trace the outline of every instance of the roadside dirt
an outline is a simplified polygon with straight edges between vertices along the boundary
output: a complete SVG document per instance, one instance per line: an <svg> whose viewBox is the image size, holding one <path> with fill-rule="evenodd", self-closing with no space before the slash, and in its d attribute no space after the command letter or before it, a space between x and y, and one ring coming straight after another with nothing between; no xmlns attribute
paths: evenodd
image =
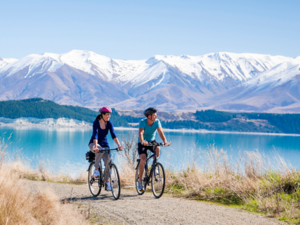
<svg viewBox="0 0 300 225"><path fill-rule="evenodd" d="M96 217L101 219L95 224L110 224L114 225L121 224L168 224L172 225L203 224L211 224L238 225L242 224L261 225L270 225L285 224L273 219L267 218L259 215L246 212L238 209L197 201L171 197L166 194L159 199L155 199L152 192L146 192L143 196L138 196L134 190L122 189L120 200L114 200L111 193L103 190L99 196L95 198L91 196L87 185L75 185L33 181L25 181L26 185L32 192L49 190L59 196L62 200L66 199L68 201L72 200L72 203L90 208Z"/></svg>

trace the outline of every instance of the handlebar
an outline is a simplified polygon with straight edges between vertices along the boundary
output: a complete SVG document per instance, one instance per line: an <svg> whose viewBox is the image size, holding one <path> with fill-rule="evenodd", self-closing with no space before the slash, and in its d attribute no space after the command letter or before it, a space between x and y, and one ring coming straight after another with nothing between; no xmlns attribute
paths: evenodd
<svg viewBox="0 0 300 225"><path fill-rule="evenodd" d="M154 144L149 142L148 143L147 147L148 146L160 146L167 147L169 146L165 146L164 143L161 142L161 143ZM170 144L169 147L171 144L171 140L169 143Z"/></svg>
<svg viewBox="0 0 300 225"><path fill-rule="evenodd" d="M102 148L99 148L99 152L103 152L101 153L105 152L112 151L114 150L119 151L119 148L112 148L112 149L105 147L103 147L99 146ZM122 141L121 146L124 147L124 142L123 143Z"/></svg>
<svg viewBox="0 0 300 225"><path fill-rule="evenodd" d="M119 151L119 148L109 149L111 148L103 148L99 150L99 152L103 152L110 151L114 150Z"/></svg>

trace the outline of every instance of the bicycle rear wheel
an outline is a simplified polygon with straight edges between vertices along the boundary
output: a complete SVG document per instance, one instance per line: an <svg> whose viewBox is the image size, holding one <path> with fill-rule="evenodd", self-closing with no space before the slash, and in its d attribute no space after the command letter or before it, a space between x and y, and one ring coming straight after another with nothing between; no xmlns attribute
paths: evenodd
<svg viewBox="0 0 300 225"><path fill-rule="evenodd" d="M118 170L115 164L112 163L110 167L110 182L112 194L113 196L116 200L119 199L121 191L120 180Z"/></svg>
<svg viewBox="0 0 300 225"><path fill-rule="evenodd" d="M136 169L135 180L135 184L136 190L139 195L143 195L146 189L146 185L144 180L142 180L143 188L144 186L144 191L140 191L138 188L139 174L139 169L138 165Z"/></svg>
<svg viewBox="0 0 300 225"><path fill-rule="evenodd" d="M164 169L162 164L158 162L158 163L155 164L154 172L153 170L152 175L151 183L152 187L152 191L154 195L156 198L160 198L163 194L165 186L165 174Z"/></svg>
<svg viewBox="0 0 300 225"><path fill-rule="evenodd" d="M94 162L90 164L88 172L88 181L89 189L91 193L94 197L96 197L100 194L101 190L101 182L102 172L99 167L99 169L98 169L100 174L100 178L95 178L94 175L94 164L95 164Z"/></svg>

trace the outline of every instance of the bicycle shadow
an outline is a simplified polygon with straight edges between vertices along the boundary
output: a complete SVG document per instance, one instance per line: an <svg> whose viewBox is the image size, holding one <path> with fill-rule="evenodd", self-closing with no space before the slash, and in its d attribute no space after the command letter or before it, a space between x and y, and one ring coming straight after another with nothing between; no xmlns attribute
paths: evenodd
<svg viewBox="0 0 300 225"><path fill-rule="evenodd" d="M73 197L65 198L60 201L65 202L73 202L85 200L92 201L115 200L113 196L104 194L105 195L100 195L96 197L92 196L80 197ZM141 195L133 194L135 193L129 194L125 193L127 194L121 194L119 200L126 199L132 200L136 200L136 199L141 197ZM154 200L151 198L152 199L147 198L142 199L145 201L150 200Z"/></svg>
<svg viewBox="0 0 300 225"><path fill-rule="evenodd" d="M102 200L110 199L114 200L113 196L99 196L97 197L91 196L87 197L80 197L66 198L61 201L65 202L63 201L69 202L73 202L85 200L93 201Z"/></svg>

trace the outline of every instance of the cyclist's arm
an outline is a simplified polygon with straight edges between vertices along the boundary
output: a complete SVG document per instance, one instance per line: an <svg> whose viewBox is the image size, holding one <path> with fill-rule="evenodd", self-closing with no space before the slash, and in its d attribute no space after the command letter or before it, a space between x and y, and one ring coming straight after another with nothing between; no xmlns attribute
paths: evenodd
<svg viewBox="0 0 300 225"><path fill-rule="evenodd" d="M115 133L114 128L114 127L111 121L108 122L110 132L111 134L111 136L114 141L118 146L118 147L121 151L123 148L120 144L120 143Z"/></svg>
<svg viewBox="0 0 300 225"><path fill-rule="evenodd" d="M167 142L167 141L162 129L162 127L158 127L157 130L159 134L160 137L166 146Z"/></svg>
<svg viewBox="0 0 300 225"><path fill-rule="evenodd" d="M95 152L99 152L99 150L97 146L98 146L98 126L100 126L98 121L96 119L93 124L93 132L92 136L94 145L94 148Z"/></svg>
<svg viewBox="0 0 300 225"><path fill-rule="evenodd" d="M111 121L109 121L108 124L109 127L108 127L110 131L112 139L114 140L116 137L117 139L117 137L115 133L113 125Z"/></svg>
<svg viewBox="0 0 300 225"><path fill-rule="evenodd" d="M93 142L96 147L98 143L98 140L97 139L93 139Z"/></svg>
<svg viewBox="0 0 300 225"><path fill-rule="evenodd" d="M116 137L113 139L114 141L118 146L119 150L122 150L123 148L123 146L121 146L119 141L117 137Z"/></svg>
<svg viewBox="0 0 300 225"><path fill-rule="evenodd" d="M144 129L143 128L139 128L139 139L141 144L143 145L147 145L148 143L148 142L144 140L143 136L144 132Z"/></svg>
<svg viewBox="0 0 300 225"><path fill-rule="evenodd" d="M92 137L93 141L95 138L97 141L98 137L98 127L100 127L99 123L96 119L93 124L93 132Z"/></svg>
<svg viewBox="0 0 300 225"><path fill-rule="evenodd" d="M98 140L97 139L93 139L94 147L95 152L99 152L98 144Z"/></svg>

